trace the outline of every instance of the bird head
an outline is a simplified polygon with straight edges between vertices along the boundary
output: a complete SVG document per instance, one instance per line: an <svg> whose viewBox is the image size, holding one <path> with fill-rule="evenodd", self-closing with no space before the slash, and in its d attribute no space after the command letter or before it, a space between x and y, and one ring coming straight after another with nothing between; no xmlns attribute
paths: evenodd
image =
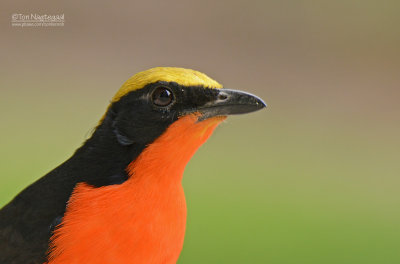
<svg viewBox="0 0 400 264"><path fill-rule="evenodd" d="M223 89L221 84L201 72L189 69L170 67L157 67L136 74L126 81L112 99L111 103L99 126L106 124L111 127L119 144L127 146L136 143L147 145L163 134L171 124L188 119L195 123L204 122L203 125L215 123L223 120L226 115L239 114L255 111L267 106L261 99L253 95L239 91Z"/></svg>

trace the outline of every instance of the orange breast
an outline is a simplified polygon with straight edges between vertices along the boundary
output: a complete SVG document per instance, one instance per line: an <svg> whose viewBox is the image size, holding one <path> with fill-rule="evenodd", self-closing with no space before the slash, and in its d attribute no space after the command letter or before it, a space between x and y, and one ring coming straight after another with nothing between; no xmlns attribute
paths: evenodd
<svg viewBox="0 0 400 264"><path fill-rule="evenodd" d="M124 184L95 188L82 183L77 185L71 197L64 217L62 226L56 230L52 240L52 247L48 264L102 263L176 263L183 245L186 221L186 205L181 180L185 166L195 152L208 138L217 125L225 118L223 117L212 118L198 123L197 118L192 115L181 118L169 127L166 132L144 150L140 156L127 167L130 177Z"/></svg>

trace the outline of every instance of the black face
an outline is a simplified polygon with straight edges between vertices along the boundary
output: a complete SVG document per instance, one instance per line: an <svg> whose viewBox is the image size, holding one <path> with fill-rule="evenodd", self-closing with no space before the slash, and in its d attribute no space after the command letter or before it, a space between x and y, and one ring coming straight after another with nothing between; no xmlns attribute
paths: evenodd
<svg viewBox="0 0 400 264"><path fill-rule="evenodd" d="M111 114L113 130L119 142L124 145L129 145L133 143L146 144L150 143L163 133L169 125L178 119L182 115L197 111L199 107L215 99L218 95L218 90L199 87L182 87L175 83L157 82L146 86L142 89L131 92L123 97L117 102L113 104L108 114Z"/></svg>
<svg viewBox="0 0 400 264"><path fill-rule="evenodd" d="M266 106L259 98L252 95L238 91L207 88L200 86L195 86L185 87L173 82L160 82L150 84L139 90L133 91L122 97L119 101L114 103L106 116L106 120L112 120L111 125L119 143L123 145L130 145L134 143L145 144L149 144L164 132L166 128L181 116L196 112L201 113L200 121L213 116L245 113L257 110Z"/></svg>

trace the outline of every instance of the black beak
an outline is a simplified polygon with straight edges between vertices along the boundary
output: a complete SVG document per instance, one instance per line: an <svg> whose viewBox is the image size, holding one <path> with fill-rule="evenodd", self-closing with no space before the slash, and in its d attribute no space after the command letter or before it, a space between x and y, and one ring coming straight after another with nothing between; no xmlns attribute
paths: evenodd
<svg viewBox="0 0 400 264"><path fill-rule="evenodd" d="M243 114L253 112L261 109L267 106L265 102L260 98L254 95L245 92L234 90L225 89L221 89L218 94L214 100L209 102L198 108L198 111L203 115L199 118L202 120L215 116L223 116L228 115Z"/></svg>

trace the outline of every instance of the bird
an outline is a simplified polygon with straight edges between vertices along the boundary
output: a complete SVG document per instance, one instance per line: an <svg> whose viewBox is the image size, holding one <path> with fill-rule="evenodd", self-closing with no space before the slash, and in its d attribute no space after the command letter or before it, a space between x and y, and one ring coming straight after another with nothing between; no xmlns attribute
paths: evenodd
<svg viewBox="0 0 400 264"><path fill-rule="evenodd" d="M186 200L181 182L186 165L196 151L211 135L216 127L230 115L248 113L265 108L266 104L257 96L237 90L226 89L219 83L205 74L191 69L172 67L155 67L136 74L126 81L113 97L108 107L90 136L74 153L69 159L24 189L0 210L0 264L19 264L130 263L176 263L182 250L186 225Z"/></svg>

